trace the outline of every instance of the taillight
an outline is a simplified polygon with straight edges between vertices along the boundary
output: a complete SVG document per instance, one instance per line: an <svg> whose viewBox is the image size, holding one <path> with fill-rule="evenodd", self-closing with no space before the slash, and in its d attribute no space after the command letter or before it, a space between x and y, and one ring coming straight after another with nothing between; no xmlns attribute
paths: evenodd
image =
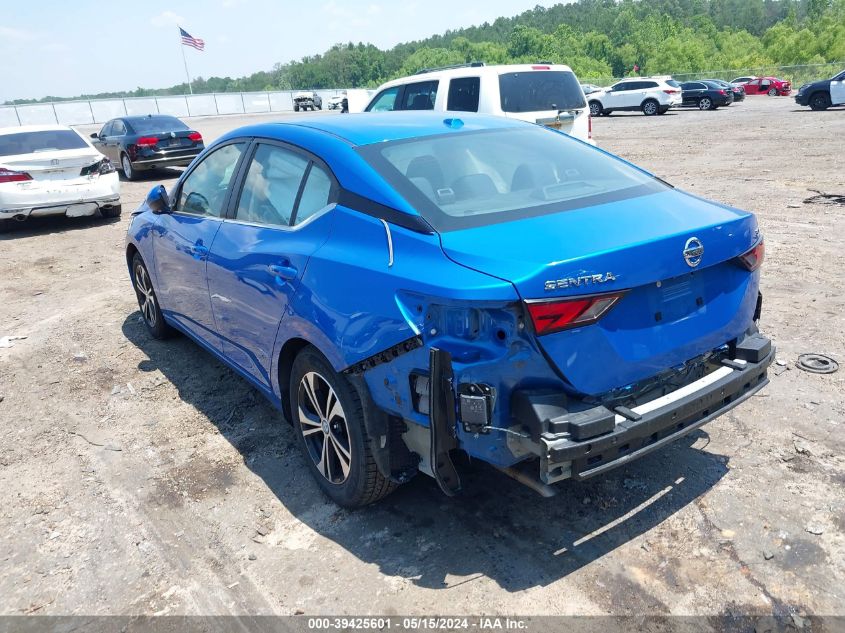
<svg viewBox="0 0 845 633"><path fill-rule="evenodd" d="M675 89L667 89L663 90L664 93L672 95L673 94L677 94L679 91Z"/></svg>
<svg viewBox="0 0 845 633"><path fill-rule="evenodd" d="M201 142L202 140L202 136L199 132L193 131L188 134L188 139L195 142Z"/></svg>
<svg viewBox="0 0 845 633"><path fill-rule="evenodd" d="M621 294L608 294L570 299L562 299L527 301L526 305L537 335L543 335L594 323L607 313L621 298Z"/></svg>
<svg viewBox="0 0 845 633"><path fill-rule="evenodd" d="M720 90L719 89L718 94L722 96L726 96L726 94L727 94L725 90Z"/></svg>
<svg viewBox="0 0 845 633"><path fill-rule="evenodd" d="M592 116L588 114L588 139L592 139L593 137L592 132L593 128L592 127Z"/></svg>
<svg viewBox="0 0 845 633"><path fill-rule="evenodd" d="M15 171L4 168L0 168L0 183L31 181L32 179L30 174L25 172Z"/></svg>
<svg viewBox="0 0 845 633"><path fill-rule="evenodd" d="M153 146L157 145L159 139L155 137L141 137L136 140L135 144L139 146Z"/></svg>
<svg viewBox="0 0 845 633"><path fill-rule="evenodd" d="M750 271L756 271L761 265L764 258L765 250L764 241L760 240L752 249L739 257L740 262Z"/></svg>

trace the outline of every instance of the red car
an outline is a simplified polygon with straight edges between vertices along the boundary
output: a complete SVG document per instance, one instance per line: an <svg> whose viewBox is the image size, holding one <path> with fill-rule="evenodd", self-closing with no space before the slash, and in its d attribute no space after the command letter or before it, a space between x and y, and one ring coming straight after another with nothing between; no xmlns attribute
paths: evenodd
<svg viewBox="0 0 845 633"><path fill-rule="evenodd" d="M789 96L791 93L791 86L790 82L773 77L758 77L744 84L745 91L747 95L752 95L767 94L770 96Z"/></svg>

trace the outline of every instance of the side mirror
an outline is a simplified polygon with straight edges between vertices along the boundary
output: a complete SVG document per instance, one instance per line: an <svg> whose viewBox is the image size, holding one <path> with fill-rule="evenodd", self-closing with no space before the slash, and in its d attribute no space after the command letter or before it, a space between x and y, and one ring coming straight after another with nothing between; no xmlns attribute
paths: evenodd
<svg viewBox="0 0 845 633"><path fill-rule="evenodd" d="M163 185L157 185L151 189L146 198L146 204L154 214L168 214L172 212L172 209L170 208L168 195L166 189Z"/></svg>
<svg viewBox="0 0 845 633"><path fill-rule="evenodd" d="M90 138L95 139L99 139L99 133L97 132L95 132L90 134Z"/></svg>

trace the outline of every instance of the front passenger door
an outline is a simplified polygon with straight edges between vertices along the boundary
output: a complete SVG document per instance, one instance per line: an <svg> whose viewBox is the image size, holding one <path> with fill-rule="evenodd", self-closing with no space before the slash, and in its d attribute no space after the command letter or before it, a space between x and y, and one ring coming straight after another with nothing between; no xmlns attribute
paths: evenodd
<svg viewBox="0 0 845 633"><path fill-rule="evenodd" d="M153 243L159 288L158 293L162 310L166 316L199 341L215 351L222 351L211 309L206 274L206 266L210 247L219 229L227 207L231 185L242 153L246 145L246 141L237 141L220 146L203 157L182 180L176 191L176 200L172 213L160 215L156 228L156 237Z"/></svg>
<svg viewBox="0 0 845 633"><path fill-rule="evenodd" d="M215 238L208 263L208 282L213 312L222 340L225 355L237 364L263 388L272 389L271 373L276 335L294 294L300 292L299 283L310 256L328 239L332 215L327 212L337 190L332 176L325 165L313 156L283 144L268 141L257 143L245 173L233 218L224 221Z"/></svg>

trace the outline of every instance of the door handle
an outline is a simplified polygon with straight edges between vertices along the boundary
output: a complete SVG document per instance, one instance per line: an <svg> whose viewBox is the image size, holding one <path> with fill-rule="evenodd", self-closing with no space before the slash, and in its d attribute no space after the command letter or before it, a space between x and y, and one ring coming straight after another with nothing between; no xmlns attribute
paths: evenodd
<svg viewBox="0 0 845 633"><path fill-rule="evenodd" d="M294 280L298 275L298 270L288 262L287 264L283 265L274 264L268 265L268 271L275 276L287 280Z"/></svg>

